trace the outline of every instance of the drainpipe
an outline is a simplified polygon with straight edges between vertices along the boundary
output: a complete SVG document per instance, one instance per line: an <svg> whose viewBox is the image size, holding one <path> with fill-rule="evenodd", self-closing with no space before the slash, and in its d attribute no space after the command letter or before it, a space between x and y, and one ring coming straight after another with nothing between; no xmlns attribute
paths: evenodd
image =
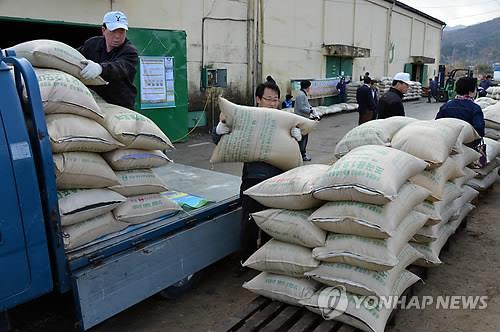
<svg viewBox="0 0 500 332"><path fill-rule="evenodd" d="M262 77L263 57L263 53L264 35L263 37L264 30L263 7L263 0L259 0L258 3L257 29L257 60L255 78L257 82L262 82L263 78Z"/></svg>
<svg viewBox="0 0 500 332"><path fill-rule="evenodd" d="M252 102L253 92L255 88L254 80L255 66L255 55L254 51L255 45L255 6L255 1L249 0L247 6L247 17L248 21L247 26L247 90L246 92L247 102Z"/></svg>
<svg viewBox="0 0 500 332"><path fill-rule="evenodd" d="M389 58L390 51L391 33L391 26L392 18L393 8L395 4L396 0L393 0L389 9L389 11L387 21L387 30L386 37L384 67L384 76L388 76Z"/></svg>

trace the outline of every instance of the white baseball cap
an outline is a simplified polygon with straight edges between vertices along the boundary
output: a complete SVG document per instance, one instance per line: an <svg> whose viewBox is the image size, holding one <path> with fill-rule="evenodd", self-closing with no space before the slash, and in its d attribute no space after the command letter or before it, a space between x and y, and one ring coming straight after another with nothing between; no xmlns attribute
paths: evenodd
<svg viewBox="0 0 500 332"><path fill-rule="evenodd" d="M103 20L103 24L106 24L106 28L111 31L113 31L119 28L123 29L128 30L128 21L126 16L123 12L119 11L110 11L105 14Z"/></svg>
<svg viewBox="0 0 500 332"><path fill-rule="evenodd" d="M400 81L401 81L409 85L413 82L410 79L410 75L408 73L400 72L394 75L393 80Z"/></svg>

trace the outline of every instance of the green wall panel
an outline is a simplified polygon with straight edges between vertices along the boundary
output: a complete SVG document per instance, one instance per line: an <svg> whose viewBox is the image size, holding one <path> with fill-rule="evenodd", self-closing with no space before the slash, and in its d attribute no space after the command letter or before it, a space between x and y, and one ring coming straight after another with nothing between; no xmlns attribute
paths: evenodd
<svg viewBox="0 0 500 332"><path fill-rule="evenodd" d="M187 64L186 35L185 31L162 30L135 28L130 28L127 34L128 38L132 41L139 51L139 56L170 56L174 57L174 77L175 99L175 107L148 109L140 109L140 85L139 68L135 80L135 84L138 90L135 107L139 112L152 119L167 135L173 141L183 141L187 140L188 125L188 97Z"/></svg>

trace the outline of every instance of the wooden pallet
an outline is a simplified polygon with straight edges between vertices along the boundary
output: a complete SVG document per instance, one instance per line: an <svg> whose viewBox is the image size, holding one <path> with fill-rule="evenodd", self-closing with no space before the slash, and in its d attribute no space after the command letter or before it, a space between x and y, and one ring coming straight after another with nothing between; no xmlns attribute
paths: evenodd
<svg viewBox="0 0 500 332"><path fill-rule="evenodd" d="M221 327L215 330L228 332L233 331L241 332L260 331L307 332L352 332L357 331L355 328L333 320L325 320L320 316L302 307L298 307L271 300L261 296L256 298L238 313L234 314L232 318L224 323Z"/></svg>

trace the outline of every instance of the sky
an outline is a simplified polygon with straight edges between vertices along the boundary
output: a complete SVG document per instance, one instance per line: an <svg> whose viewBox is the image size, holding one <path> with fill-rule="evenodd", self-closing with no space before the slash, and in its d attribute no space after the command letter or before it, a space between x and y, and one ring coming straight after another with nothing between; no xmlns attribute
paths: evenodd
<svg viewBox="0 0 500 332"><path fill-rule="evenodd" d="M434 0L397 0L438 19L445 22L450 27L459 25L463 25L467 26L491 20L500 16L500 0L442 0L438 1Z"/></svg>

